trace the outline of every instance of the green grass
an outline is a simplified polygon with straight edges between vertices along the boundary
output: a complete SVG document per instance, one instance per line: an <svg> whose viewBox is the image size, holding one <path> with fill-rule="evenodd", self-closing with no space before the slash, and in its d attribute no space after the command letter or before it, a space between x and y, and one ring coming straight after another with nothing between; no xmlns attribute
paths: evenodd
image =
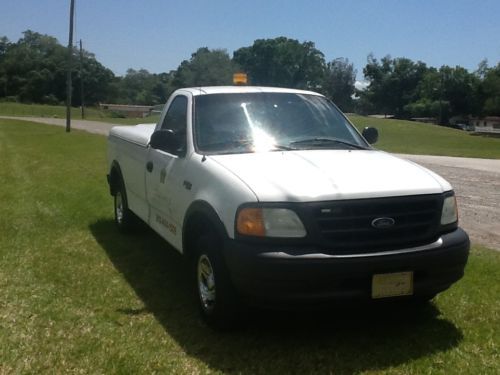
<svg viewBox="0 0 500 375"><path fill-rule="evenodd" d="M77 131L67 134L56 127L0 120L0 373L121 373L164 373L187 374L225 373L260 374L344 374L420 374L441 373L496 374L500 365L500 287L500 253L478 247L473 249L464 279L423 309L382 309L373 311L328 311L321 313L257 312L243 331L229 333L216 333L205 327L199 319L185 273L182 258L150 231L127 237L118 233L112 220L112 204L105 181L105 138Z"/></svg>
<svg viewBox="0 0 500 375"><path fill-rule="evenodd" d="M379 141L374 147L390 152L412 154L435 155L467 157L500 159L500 138L497 138L475 135L459 130L434 125L402 120L382 119L353 115L349 115L350 120L361 130L366 126L373 126L377 128L379 132Z"/></svg>
<svg viewBox="0 0 500 375"><path fill-rule="evenodd" d="M7 116L36 117L48 117L66 119L66 107L61 106L34 104L26 104L6 102L0 102L0 115ZM90 107L85 108L85 119L88 120L100 121L119 124L130 125L141 123L156 123L160 116L156 114L145 118L122 118L112 117L112 113L108 111L103 111L98 108ZM79 120L81 119L81 110L78 108L71 108L71 115L72 119Z"/></svg>
<svg viewBox="0 0 500 375"><path fill-rule="evenodd" d="M6 102L0 102L0 114L8 116L20 116L41 117L45 117L66 118L66 106L34 104L26 104ZM91 117L104 117L103 113L101 110L94 108L86 108L86 113ZM81 113L79 108L71 108L72 118L80 118Z"/></svg>

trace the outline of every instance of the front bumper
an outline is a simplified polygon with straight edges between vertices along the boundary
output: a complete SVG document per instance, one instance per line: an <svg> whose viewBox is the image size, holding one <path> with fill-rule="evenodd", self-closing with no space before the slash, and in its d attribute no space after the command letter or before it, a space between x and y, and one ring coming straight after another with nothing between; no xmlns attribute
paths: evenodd
<svg viewBox="0 0 500 375"><path fill-rule="evenodd" d="M325 254L310 248L306 249L286 248L275 246L260 246L235 240L227 240L224 247L225 260L234 283L241 294L255 301L276 303L315 302L337 299L367 300L371 299L371 282L374 274L413 271L413 295L427 297L443 291L463 276L469 252L470 244L468 236L461 228L443 235L435 243L420 247L365 255L361 254L340 256Z"/></svg>

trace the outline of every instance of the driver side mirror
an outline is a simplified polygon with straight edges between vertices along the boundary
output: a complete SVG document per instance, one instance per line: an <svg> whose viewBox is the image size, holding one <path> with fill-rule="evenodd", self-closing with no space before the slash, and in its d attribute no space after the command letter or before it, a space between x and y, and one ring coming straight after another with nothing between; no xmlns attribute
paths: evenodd
<svg viewBox="0 0 500 375"><path fill-rule="evenodd" d="M378 131L376 128L372 127L365 127L362 132L363 137L365 138L367 142L371 144L375 144L378 140Z"/></svg>
<svg viewBox="0 0 500 375"><path fill-rule="evenodd" d="M167 152L176 155L180 155L185 151L184 143L182 139L181 135L177 134L171 129L162 129L154 132L151 136L149 144L152 148Z"/></svg>

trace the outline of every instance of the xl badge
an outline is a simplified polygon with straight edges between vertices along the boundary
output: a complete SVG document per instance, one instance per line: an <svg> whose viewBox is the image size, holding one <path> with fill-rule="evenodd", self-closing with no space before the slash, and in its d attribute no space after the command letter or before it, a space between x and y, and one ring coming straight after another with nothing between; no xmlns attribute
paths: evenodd
<svg viewBox="0 0 500 375"><path fill-rule="evenodd" d="M395 221L393 218L387 217L380 217L382 218L377 218L372 221L371 223L372 227L376 228L377 229L387 229L393 227L395 223Z"/></svg>

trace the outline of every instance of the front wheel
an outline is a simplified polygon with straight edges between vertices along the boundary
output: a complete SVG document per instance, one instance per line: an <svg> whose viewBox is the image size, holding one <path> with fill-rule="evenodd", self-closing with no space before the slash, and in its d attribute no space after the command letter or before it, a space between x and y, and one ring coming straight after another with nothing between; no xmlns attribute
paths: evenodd
<svg viewBox="0 0 500 375"><path fill-rule="evenodd" d="M205 254L203 254L198 258L197 271L197 281L198 293L200 300L202 311L206 314L211 314L215 308L216 298L216 294L215 273L209 257Z"/></svg>
<svg viewBox="0 0 500 375"><path fill-rule="evenodd" d="M215 236L211 234L204 234L198 240L196 246L196 253L194 265L196 291L200 312L202 317L209 326L218 329L228 329L235 326L240 306L237 294L234 288L228 271L220 253L222 244L220 240Z"/></svg>

